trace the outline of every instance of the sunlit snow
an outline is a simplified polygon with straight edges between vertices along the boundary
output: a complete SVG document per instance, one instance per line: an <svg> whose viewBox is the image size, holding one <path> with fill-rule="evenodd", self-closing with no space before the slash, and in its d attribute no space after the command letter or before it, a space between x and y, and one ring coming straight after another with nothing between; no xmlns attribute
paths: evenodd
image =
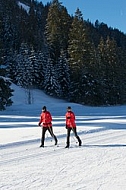
<svg viewBox="0 0 126 190"><path fill-rule="evenodd" d="M14 104L5 111L0 111L0 190L126 190L126 110L126 106L106 107L91 107L67 102L63 100L55 99L46 95L41 90L32 90L32 104L27 104L27 96L25 90L13 84L11 88L15 89L13 98ZM44 105L46 105L48 109L52 114L53 120L53 126L54 132L58 139L58 146L54 146L54 141L50 136L48 132L46 133L45 146L44 148L39 148L41 135L41 129L38 125L41 110ZM65 149L66 141L65 116L67 106L71 106L76 115L77 130L82 142L82 147L78 147L76 139L71 132L71 141L69 149Z"/></svg>

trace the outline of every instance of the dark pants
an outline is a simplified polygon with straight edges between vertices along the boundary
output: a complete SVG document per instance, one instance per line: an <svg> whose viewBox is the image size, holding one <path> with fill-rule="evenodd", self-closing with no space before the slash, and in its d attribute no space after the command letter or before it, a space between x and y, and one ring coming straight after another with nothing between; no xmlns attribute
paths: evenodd
<svg viewBox="0 0 126 190"><path fill-rule="evenodd" d="M77 139L79 143L79 146L81 146L81 141L78 135L77 134L76 127L72 128L68 127L67 130L67 143L66 141L68 148L70 144L70 135L71 129L73 131L75 136Z"/></svg>
<svg viewBox="0 0 126 190"><path fill-rule="evenodd" d="M42 132L41 145L43 145L44 147L45 134L47 130L49 131L50 135L54 138L55 142L55 146L57 143L57 139L53 132L53 128L51 127L42 127Z"/></svg>

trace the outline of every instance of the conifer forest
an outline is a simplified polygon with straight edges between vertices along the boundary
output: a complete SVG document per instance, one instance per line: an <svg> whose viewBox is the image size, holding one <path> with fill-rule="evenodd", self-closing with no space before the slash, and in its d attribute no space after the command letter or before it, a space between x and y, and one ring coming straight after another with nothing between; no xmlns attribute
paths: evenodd
<svg viewBox="0 0 126 190"><path fill-rule="evenodd" d="M47 94L51 96L64 99L68 101L78 103L83 105L96 106L122 105L126 104L126 34L115 28L108 27L106 23L100 22L97 19L94 24L89 21L84 19L84 15L82 15L81 11L77 8L74 15L69 15L66 7L63 6L58 0L54 0L44 5L36 0L0 0L0 110L4 110L13 103L11 99L13 91L11 88L11 82L24 88L28 91L35 89L43 90Z"/></svg>

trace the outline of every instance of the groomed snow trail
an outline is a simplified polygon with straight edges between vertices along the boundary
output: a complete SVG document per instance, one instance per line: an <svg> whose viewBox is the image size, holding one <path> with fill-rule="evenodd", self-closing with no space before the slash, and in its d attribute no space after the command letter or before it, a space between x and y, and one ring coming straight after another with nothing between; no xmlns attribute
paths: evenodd
<svg viewBox="0 0 126 190"><path fill-rule="evenodd" d="M58 147L53 145L54 143L52 139L47 136L45 143L45 148L39 148L39 140L37 139L30 143L27 140L25 144L21 142L10 146L7 144L1 148L0 153L0 189L3 190L44 190L88 190L122 190L126 189L125 183L126 179L125 173L126 173L126 130L109 130L97 131L94 133L83 133L83 127L78 128L78 132L83 142L82 147L78 147L75 137L71 137L71 145L69 149L64 149L66 140L65 129L61 127L62 128L55 128L55 131L58 138L59 145Z"/></svg>

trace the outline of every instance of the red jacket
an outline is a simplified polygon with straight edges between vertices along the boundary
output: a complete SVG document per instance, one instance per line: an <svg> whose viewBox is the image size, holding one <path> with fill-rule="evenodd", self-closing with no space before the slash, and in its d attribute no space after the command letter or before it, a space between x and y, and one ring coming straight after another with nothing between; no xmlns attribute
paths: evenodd
<svg viewBox="0 0 126 190"><path fill-rule="evenodd" d="M43 123L42 124L42 126L45 127L51 127L52 125L52 117L49 111L44 111L46 112L42 112L40 118L39 124Z"/></svg>
<svg viewBox="0 0 126 190"><path fill-rule="evenodd" d="M75 118L75 114L71 111L67 111L66 116L65 114L66 118L66 127L72 127L72 128L76 127Z"/></svg>

